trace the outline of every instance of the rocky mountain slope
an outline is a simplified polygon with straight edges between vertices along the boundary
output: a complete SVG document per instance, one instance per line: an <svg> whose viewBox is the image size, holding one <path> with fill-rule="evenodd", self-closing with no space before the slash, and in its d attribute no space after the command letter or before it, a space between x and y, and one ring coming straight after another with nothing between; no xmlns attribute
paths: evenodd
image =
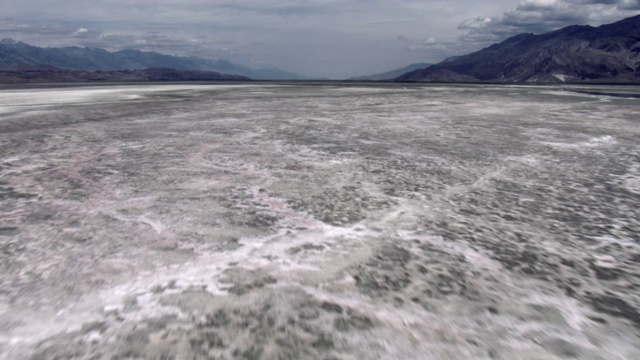
<svg viewBox="0 0 640 360"><path fill-rule="evenodd" d="M427 63L415 63L402 68L393 70L386 72L371 75L361 76L350 78L347 80L360 81L374 81L391 80L396 78L408 72L419 69L423 69L428 67L433 64Z"/></svg>
<svg viewBox="0 0 640 360"><path fill-rule="evenodd" d="M269 68L255 69L220 59L214 60L195 57L181 57L129 49L112 52L97 48L70 47L56 48L40 48L9 39L0 40L0 70L45 70L52 67L57 69L87 71L106 71L139 70L149 68L170 68L178 70L201 71L212 71L227 74L243 76L259 80L282 80L303 79L303 75L287 72L279 69Z"/></svg>
<svg viewBox="0 0 640 360"><path fill-rule="evenodd" d="M575 25L539 35L529 34L518 35L474 53L446 60L431 67L406 73L395 80L404 81L487 82L595 82L640 83L640 15L617 22L597 27Z"/></svg>

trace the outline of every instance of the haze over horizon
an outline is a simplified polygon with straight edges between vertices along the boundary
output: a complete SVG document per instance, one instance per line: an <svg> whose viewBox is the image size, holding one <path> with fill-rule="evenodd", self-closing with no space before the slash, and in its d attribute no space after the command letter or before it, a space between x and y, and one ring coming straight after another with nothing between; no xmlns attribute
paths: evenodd
<svg viewBox="0 0 640 360"><path fill-rule="evenodd" d="M129 48L186 56L221 58L253 67L275 67L315 77L342 78L386 71L417 62L438 62L448 57L472 52L517 34L527 32L540 33L575 24L596 26L640 14L640 0L498 0L487 3L464 0L421 2L413 0L341 0L267 0L263 1L247 0L206 2L199 0L172 1L168 0L97 0L89 3L76 0L5 0L4 18L0 19L0 38L9 38L44 47L73 46L98 47L113 50Z"/></svg>

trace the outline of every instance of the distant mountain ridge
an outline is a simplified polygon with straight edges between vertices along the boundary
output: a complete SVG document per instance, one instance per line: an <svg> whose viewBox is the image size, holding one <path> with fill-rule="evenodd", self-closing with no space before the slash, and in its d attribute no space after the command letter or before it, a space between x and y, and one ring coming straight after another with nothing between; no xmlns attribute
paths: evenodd
<svg viewBox="0 0 640 360"><path fill-rule="evenodd" d="M414 63L402 68L376 74L363 76L353 77L346 80L355 81L373 81L392 80L406 73L414 70L426 68L433 64L427 63Z"/></svg>
<svg viewBox="0 0 640 360"><path fill-rule="evenodd" d="M9 39L5 39L0 42L0 70L41 69L55 69L86 71L105 71L138 70L149 68L168 68L187 71L210 71L233 75L239 75L258 80L285 80L306 79L303 75L288 72L273 68L254 69L224 60L214 60L195 57L182 57L167 55L155 52L148 52L129 49L112 52L98 48L75 47L43 48L29 45L25 43Z"/></svg>
<svg viewBox="0 0 640 360"><path fill-rule="evenodd" d="M395 79L399 81L466 82L593 82L640 83L640 14L617 22L596 27L575 25L539 35L529 34L521 34L473 53L448 59L429 68L411 71Z"/></svg>
<svg viewBox="0 0 640 360"><path fill-rule="evenodd" d="M244 76L223 74L217 72L194 70L179 70L168 68L150 68L139 70L84 71L80 70L63 70L46 68L48 69L23 69L12 71L6 71L0 70L0 84L58 83L104 82L151 82L174 81L250 81L250 79Z"/></svg>

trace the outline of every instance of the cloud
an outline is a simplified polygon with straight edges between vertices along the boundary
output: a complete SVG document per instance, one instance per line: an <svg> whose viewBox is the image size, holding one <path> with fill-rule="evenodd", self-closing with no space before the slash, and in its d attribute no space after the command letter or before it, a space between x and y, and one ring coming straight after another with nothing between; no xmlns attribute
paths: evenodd
<svg viewBox="0 0 640 360"><path fill-rule="evenodd" d="M424 40L423 43L425 45L433 45L437 43L437 40L435 38L431 37L429 38Z"/></svg>
<svg viewBox="0 0 640 360"><path fill-rule="evenodd" d="M618 6L622 9L635 10L640 10L640 0L623 0L618 2Z"/></svg>
<svg viewBox="0 0 640 360"><path fill-rule="evenodd" d="M25 37L42 36L70 36L76 29L66 27L54 26L40 26L19 22L13 19L0 19L0 36L6 38L12 38L16 35Z"/></svg>
<svg viewBox="0 0 640 360"><path fill-rule="evenodd" d="M468 19L464 21L458 25L458 29L465 30L480 29L485 27L490 23L492 22L492 19L488 17L476 17L478 18Z"/></svg>
<svg viewBox="0 0 640 360"><path fill-rule="evenodd" d="M92 39L99 38L101 34L101 32L82 27L80 28L79 28L71 34L71 38L72 37L76 39Z"/></svg>

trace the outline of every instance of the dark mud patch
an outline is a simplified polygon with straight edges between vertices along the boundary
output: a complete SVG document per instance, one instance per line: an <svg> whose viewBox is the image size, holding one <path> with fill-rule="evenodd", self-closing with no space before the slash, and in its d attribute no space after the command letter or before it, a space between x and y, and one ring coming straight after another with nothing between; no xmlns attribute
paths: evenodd
<svg viewBox="0 0 640 360"><path fill-rule="evenodd" d="M612 294L586 294L587 301L593 306L593 308L603 313L626 319L630 321L636 328L640 329L640 310L639 308Z"/></svg>
<svg viewBox="0 0 640 360"><path fill-rule="evenodd" d="M301 252L306 252L321 251L325 249L326 247L325 245L319 244L306 243L299 246L293 247L287 250L289 254L293 255L297 254Z"/></svg>
<svg viewBox="0 0 640 360"><path fill-rule="evenodd" d="M239 296L243 295L253 290L263 288L263 287L277 283L277 279L271 275L255 270L247 270L240 268L233 269L225 270L225 276L220 280L224 283L234 284L226 290L230 293Z"/></svg>
<svg viewBox="0 0 640 360"><path fill-rule="evenodd" d="M365 293L375 296L383 296L391 293L398 292L407 287L411 282L411 274L407 268L411 255L409 251L395 244L387 244L380 249L365 263L357 266L354 277L357 287Z"/></svg>
<svg viewBox="0 0 640 360"><path fill-rule="evenodd" d="M308 212L315 218L330 225L339 226L343 226L355 223L366 218L367 214L371 212L388 208L392 206L393 202L387 199L383 199L377 198L351 186L348 186L341 189L328 189L318 194L314 194L309 199L302 198L289 201L289 205L296 210Z"/></svg>

